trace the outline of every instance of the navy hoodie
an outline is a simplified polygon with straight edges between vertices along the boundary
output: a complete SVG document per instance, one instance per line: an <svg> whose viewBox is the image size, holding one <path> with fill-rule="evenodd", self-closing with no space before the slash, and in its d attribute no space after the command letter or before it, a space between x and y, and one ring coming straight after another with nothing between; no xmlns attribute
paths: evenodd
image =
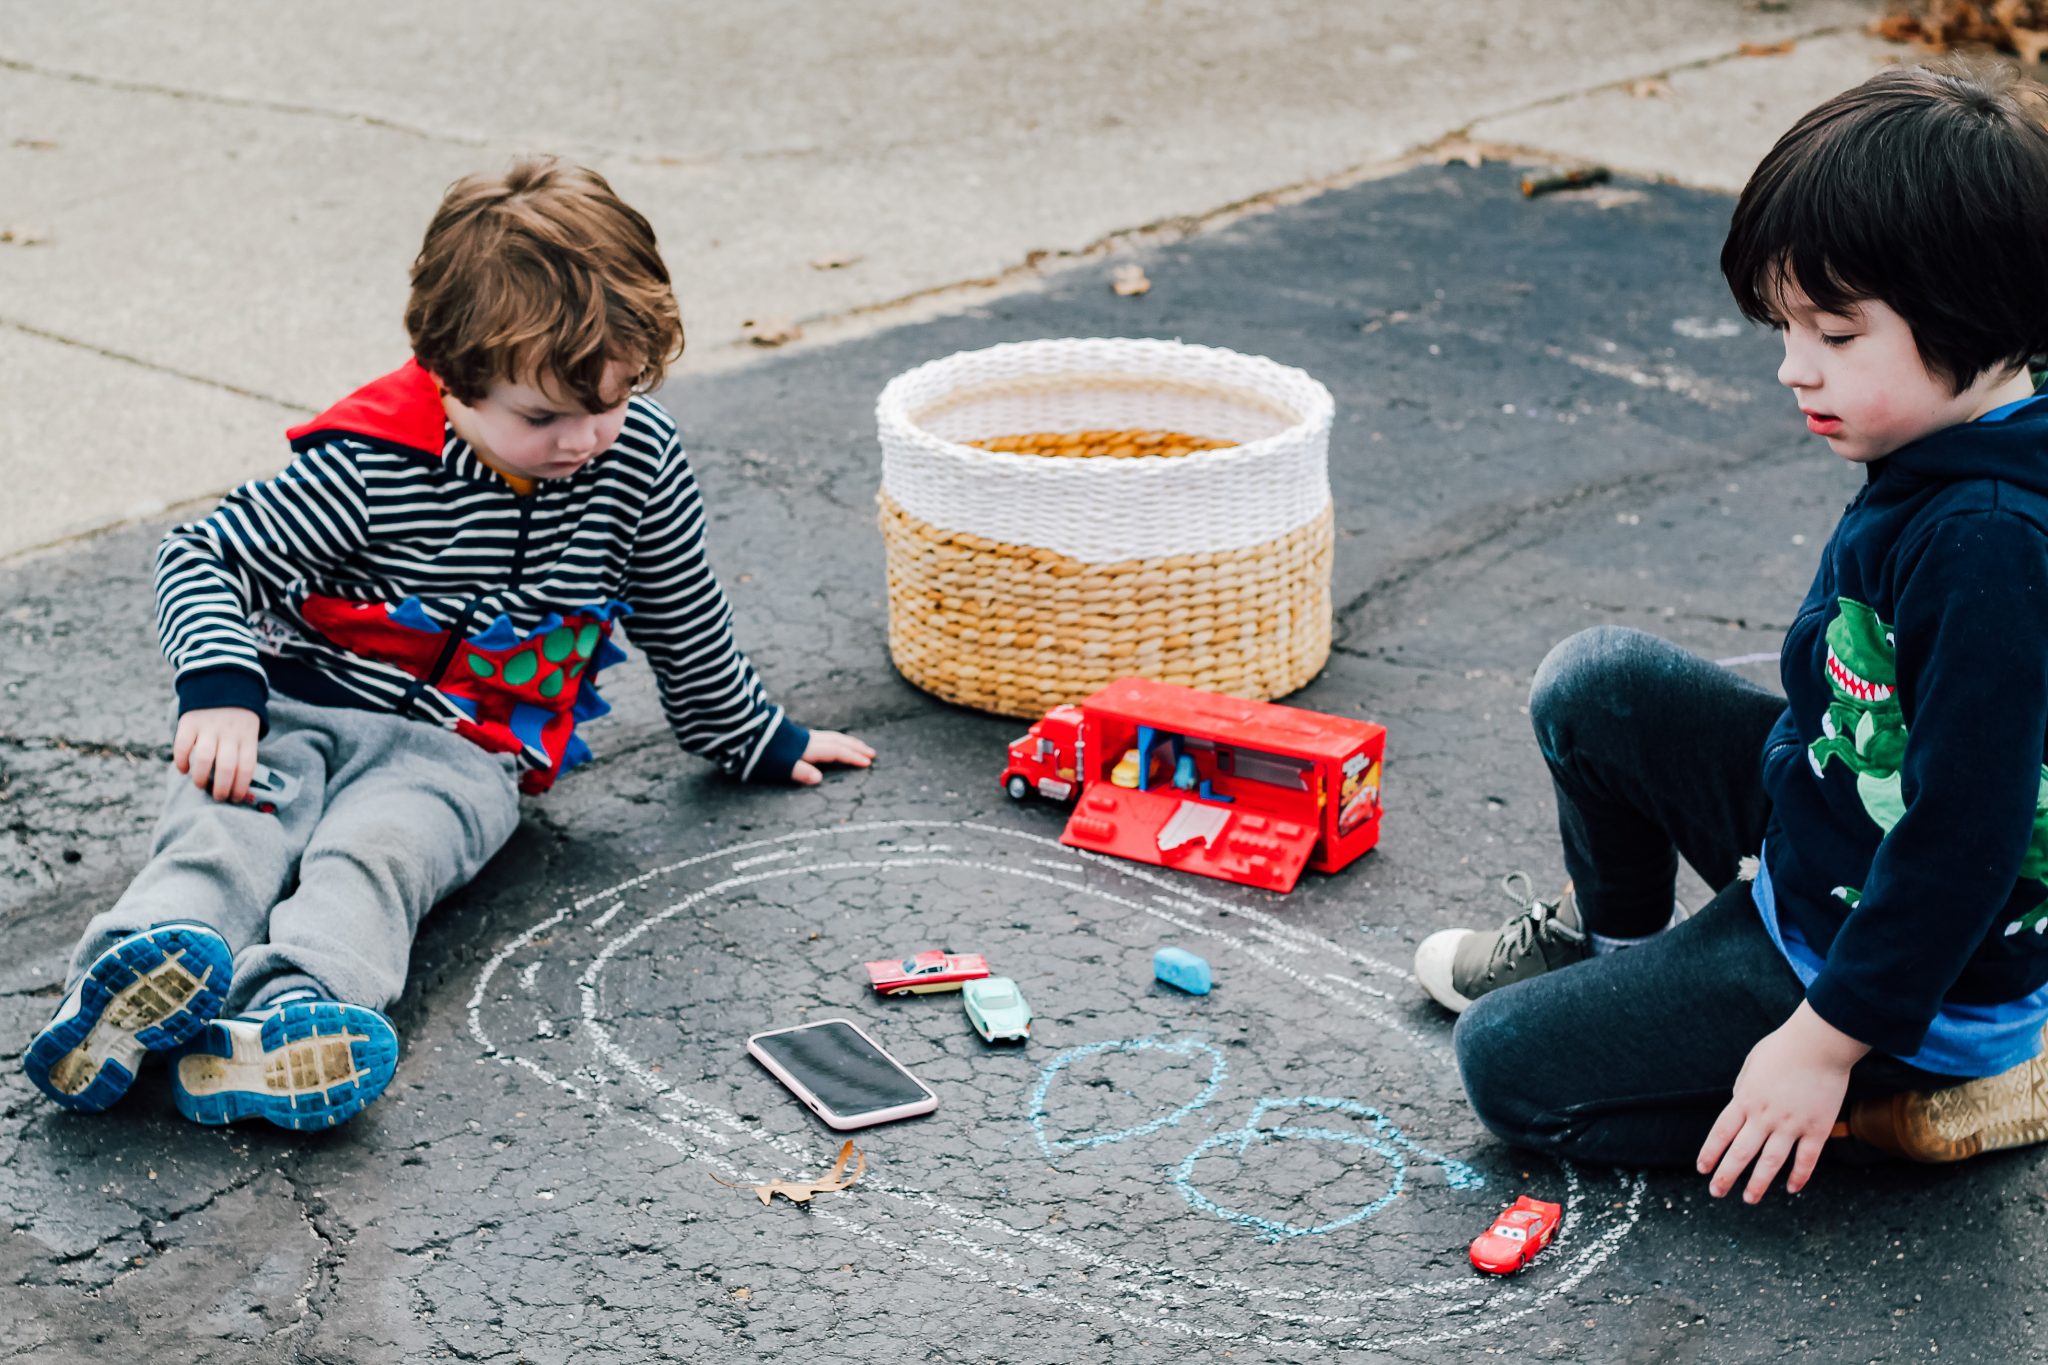
<svg viewBox="0 0 2048 1365"><path fill-rule="evenodd" d="M2048 397L2039 397L1974 422L1937 431L1867 466L1867 482L1835 528L1782 652L1781 673L1789 705L1765 745L1764 780L1773 805L1765 853L1779 918L1793 924L1825 962L1806 998L1823 1020L1881 1051L1902 1056L1914 1053L1942 1001L1987 1005L2014 1000L2048 983L2048 806L2042 799L2048 743Z"/></svg>

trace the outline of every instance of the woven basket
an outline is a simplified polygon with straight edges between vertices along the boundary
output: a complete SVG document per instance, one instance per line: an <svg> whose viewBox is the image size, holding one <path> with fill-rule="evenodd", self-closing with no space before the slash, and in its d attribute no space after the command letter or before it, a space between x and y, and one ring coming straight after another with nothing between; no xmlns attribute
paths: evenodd
<svg viewBox="0 0 2048 1365"><path fill-rule="evenodd" d="M1158 340L1088 339L1015 343L932 361L892 380L877 403L884 462L879 516L887 554L890 648L907 679L949 701L1009 716L1033 717L1131 674L1258 700L1286 694L1307 683L1328 660L1331 622L1332 515L1326 456L1334 406L1327 389L1301 370L1230 351Z"/></svg>

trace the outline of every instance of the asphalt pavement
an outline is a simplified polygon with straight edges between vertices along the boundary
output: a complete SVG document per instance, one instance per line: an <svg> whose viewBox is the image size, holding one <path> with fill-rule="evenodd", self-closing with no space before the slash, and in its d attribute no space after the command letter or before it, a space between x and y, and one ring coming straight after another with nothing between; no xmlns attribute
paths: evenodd
<svg viewBox="0 0 2048 1365"><path fill-rule="evenodd" d="M2048 1152L2026 1151L1933 1169L1824 1164L1808 1193L1751 1207L1711 1201L1697 1176L1567 1166L1500 1147L1465 1108L1447 1046L1451 1023L1406 977L1413 946L1435 928L1498 921L1505 872L1559 879L1552 802L1525 718L1527 679L1550 643L1597 622L1650 628L1761 680L1854 475L1809 437L1773 379L1775 340L1739 322L1714 269L1728 198L1645 180L1525 201L1514 165L1450 163L1368 181L1135 255L1154 283L1142 297L1112 295L1104 261L942 317L669 384L710 507L712 552L763 676L797 717L874 741L880 762L807 791L739 789L673 748L643 671L621 669L615 716L590 728L599 761L529 807L513 845L427 922L397 1019L406 1052L387 1098L330 1136L186 1126L154 1074L105 1117L67 1115L0 1071L0 1358L69 1361L1261 1360L2039 1360ZM1089 335L1167 336L1259 353L1308 369L1334 391L1337 650L1297 703L1388 726L1383 843L1354 867L1279 896L1076 854L1057 845L1063 811L998 790L1003 745L1020 726L942 705L900 680L887 658L872 403L887 379L922 360L1013 339ZM147 565L162 519L1 568L0 1034L25 1038L52 1006L70 941L145 855L167 741L168 680L151 633ZM835 1014L859 1020L941 1095L935 1115L863 1132L864 1178L803 1208L718 1184L822 1173L839 1143L744 1055L749 1033ZM1039 1018L1025 1046L983 1045L951 996L874 1000L858 964L930 945L982 952L1023 987ZM1522 1192L1568 1204L1558 1244L1511 1281L1477 1276L1465 1245ZM1219 986L1199 1000L1152 983L1150 953L1170 941L1205 953Z"/></svg>

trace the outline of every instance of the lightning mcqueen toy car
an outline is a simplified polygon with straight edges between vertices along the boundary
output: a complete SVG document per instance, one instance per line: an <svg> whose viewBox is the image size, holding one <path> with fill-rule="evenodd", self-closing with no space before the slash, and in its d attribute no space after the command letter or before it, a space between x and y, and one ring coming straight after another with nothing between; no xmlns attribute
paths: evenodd
<svg viewBox="0 0 2048 1365"><path fill-rule="evenodd" d="M1560 1205L1522 1196L1499 1216L1490 1228L1470 1245L1470 1260L1477 1269L1495 1274L1510 1274L1521 1269L1551 1242L1558 1228L1562 1211Z"/></svg>
<svg viewBox="0 0 2048 1365"><path fill-rule="evenodd" d="M956 955L938 951L925 951L905 959L872 961L865 964L873 989L885 995L959 990L966 981L989 977L991 973L984 956L979 954Z"/></svg>

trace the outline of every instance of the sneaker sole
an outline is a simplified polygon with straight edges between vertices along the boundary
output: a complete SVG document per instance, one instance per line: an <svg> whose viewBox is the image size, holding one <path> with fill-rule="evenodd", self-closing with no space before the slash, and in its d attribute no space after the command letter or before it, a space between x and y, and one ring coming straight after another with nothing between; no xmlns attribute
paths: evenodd
<svg viewBox="0 0 2048 1365"><path fill-rule="evenodd" d="M217 1020L179 1054L173 1069L173 1097L180 1114L197 1123L216 1127L255 1117L296 1132L333 1128L351 1119L382 1094L396 1071L398 1036L381 1013L359 1006L320 1001L289 1003L260 1020Z"/></svg>
<svg viewBox="0 0 2048 1365"><path fill-rule="evenodd" d="M1453 983L1453 963L1457 949L1472 930L1452 929L1432 933L1418 946L1415 959L1414 974L1418 982L1436 1002L1454 1013L1461 1013L1473 1003L1471 999L1458 991Z"/></svg>
<svg viewBox="0 0 2048 1365"><path fill-rule="evenodd" d="M2015 1148L2048 1141L2048 1054L2022 1068L1937 1091L1904 1093L1889 1098L1889 1116L1899 1155L1921 1162L1955 1162L1987 1152Z"/></svg>
<svg viewBox="0 0 2048 1365"><path fill-rule="evenodd" d="M39 1090L61 1106L83 1112L104 1112L129 1089L147 1052L173 1049L197 1034L220 1012L233 967L227 943L204 925L162 925L114 945L94 960L67 1003L70 1011L51 1021L31 1042L23 1058L24 1071Z"/></svg>

